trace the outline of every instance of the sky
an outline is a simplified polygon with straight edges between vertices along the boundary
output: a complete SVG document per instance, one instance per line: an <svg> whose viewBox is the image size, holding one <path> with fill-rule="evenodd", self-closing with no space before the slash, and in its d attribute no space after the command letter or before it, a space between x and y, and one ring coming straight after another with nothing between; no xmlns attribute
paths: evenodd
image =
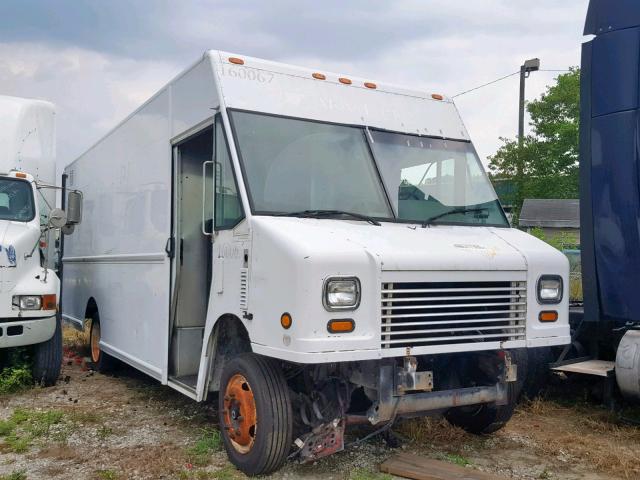
<svg viewBox="0 0 640 480"><path fill-rule="evenodd" d="M588 0L326 0L313 2L306 0L172 0L55 0L2 0L0 7L0 94L47 99L57 105L58 164L68 164L208 49L218 49L313 68L364 77L451 96L516 71L525 59L539 57L542 70L563 70L579 64L582 33ZM500 137L516 137L518 117L518 75L454 99L483 162L501 145ZM532 73L526 84L528 101L539 96L560 72L542 71Z"/></svg>

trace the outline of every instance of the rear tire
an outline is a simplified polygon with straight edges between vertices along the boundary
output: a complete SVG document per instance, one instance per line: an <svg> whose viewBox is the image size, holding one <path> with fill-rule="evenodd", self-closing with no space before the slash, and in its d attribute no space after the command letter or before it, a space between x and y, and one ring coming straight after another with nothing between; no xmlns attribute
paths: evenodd
<svg viewBox="0 0 640 480"><path fill-rule="evenodd" d="M101 336L101 331L99 318L96 312L96 318L92 319L91 323L90 338L90 350L91 360L95 370L101 373L110 373L115 367L116 362L115 359L101 349L99 344Z"/></svg>
<svg viewBox="0 0 640 480"><path fill-rule="evenodd" d="M231 359L224 365L221 378L218 406L220 426L224 445L231 462L244 473L251 476L268 474L280 468L287 458L292 442L292 411L289 390L281 369L274 360L251 353L243 353Z"/></svg>
<svg viewBox="0 0 640 480"><path fill-rule="evenodd" d="M62 332L60 316L56 315L56 326L54 334L52 338L42 343L34 345L33 350L34 354L32 370L32 374L35 382L40 385L45 387L54 386L60 374L62 361Z"/></svg>
<svg viewBox="0 0 640 480"><path fill-rule="evenodd" d="M527 374L527 353L526 349L510 350L513 363L517 365L517 381L507 383L508 403L504 405L488 404L454 408L447 411L445 417L449 423L465 430L470 433L477 434L490 434L502 429L511 418L515 410L522 387Z"/></svg>

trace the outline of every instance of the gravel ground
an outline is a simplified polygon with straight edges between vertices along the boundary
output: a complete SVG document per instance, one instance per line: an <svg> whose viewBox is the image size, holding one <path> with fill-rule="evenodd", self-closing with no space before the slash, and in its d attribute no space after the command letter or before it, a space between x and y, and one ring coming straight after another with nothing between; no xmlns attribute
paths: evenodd
<svg viewBox="0 0 640 480"><path fill-rule="evenodd" d="M231 466L216 442L202 442L215 434L216 412L212 404L198 404L128 367L121 367L115 376L104 376L88 370L81 361L68 351L59 385L49 388L35 388L0 398L0 476L0 480L39 479L224 479L246 478ZM540 400L522 405L507 427L494 435L485 437L471 436L439 419L405 420L396 429L405 439L403 450L502 475L508 479L580 479L595 480L640 478L637 460L640 453L640 434L638 429L620 424L611 414L588 403L580 402L564 405L552 400ZM287 479L384 480L392 477L378 473L378 465L395 452L378 439L373 440L307 466L289 462L270 479Z"/></svg>

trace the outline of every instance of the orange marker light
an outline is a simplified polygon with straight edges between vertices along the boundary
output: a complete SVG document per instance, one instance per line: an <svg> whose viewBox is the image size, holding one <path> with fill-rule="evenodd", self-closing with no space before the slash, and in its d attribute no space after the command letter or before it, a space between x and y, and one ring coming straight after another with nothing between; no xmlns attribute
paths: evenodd
<svg viewBox="0 0 640 480"><path fill-rule="evenodd" d="M338 78L339 82L347 85L351 85L352 83L352 81L350 79L343 77Z"/></svg>
<svg viewBox="0 0 640 480"><path fill-rule="evenodd" d="M367 88L372 89L376 89L377 87L378 86L374 83L370 82L365 82L364 85Z"/></svg>
<svg viewBox="0 0 640 480"><path fill-rule="evenodd" d="M540 312L539 317L540 322L554 322L558 320L558 312L556 311L544 311Z"/></svg>
<svg viewBox="0 0 640 480"><path fill-rule="evenodd" d="M290 314L286 312L282 314L281 319L281 326L285 329L289 329L292 325L292 318Z"/></svg>
<svg viewBox="0 0 640 480"><path fill-rule="evenodd" d="M43 295L42 298L42 310L56 310L57 306L57 299L55 294L52 294L48 295Z"/></svg>
<svg viewBox="0 0 640 480"><path fill-rule="evenodd" d="M327 330L331 333L349 333L354 331L355 327L355 322L351 319L342 319L338 320L330 320L327 325Z"/></svg>
<svg viewBox="0 0 640 480"><path fill-rule="evenodd" d="M20 172L18 172L14 175L18 178L27 178L27 174Z"/></svg>
<svg viewBox="0 0 640 480"><path fill-rule="evenodd" d="M320 73L313 73L312 76L314 79L321 80L326 80L326 76L324 74Z"/></svg>
<svg viewBox="0 0 640 480"><path fill-rule="evenodd" d="M245 63L243 59L235 57L229 57L228 60L231 63L239 65L244 65L244 63Z"/></svg>
<svg viewBox="0 0 640 480"><path fill-rule="evenodd" d="M444 99L443 95L437 94L432 94L431 97L436 100L440 100L440 101Z"/></svg>

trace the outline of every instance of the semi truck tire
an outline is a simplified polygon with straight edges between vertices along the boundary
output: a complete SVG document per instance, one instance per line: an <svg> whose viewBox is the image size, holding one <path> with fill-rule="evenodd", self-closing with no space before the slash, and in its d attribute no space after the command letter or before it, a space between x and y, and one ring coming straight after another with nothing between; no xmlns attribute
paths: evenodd
<svg viewBox="0 0 640 480"><path fill-rule="evenodd" d="M530 399L537 397L541 393L549 378L549 365L553 360L551 347L539 347L537 348L529 348L526 350L527 354L527 370L522 389L521 394Z"/></svg>
<svg viewBox="0 0 640 480"><path fill-rule="evenodd" d="M616 351L615 370L616 380L621 393L627 399L636 401L640 399L640 330L630 330L625 333L620 342Z"/></svg>
<svg viewBox="0 0 640 480"><path fill-rule="evenodd" d="M114 369L116 361L113 357L103 351L102 350L99 345L101 336L101 331L98 313L96 312L91 322L90 339L90 351L91 359L94 369L100 373L109 373Z"/></svg>
<svg viewBox="0 0 640 480"><path fill-rule="evenodd" d="M56 328L53 337L47 341L34 345L33 350L34 356L33 360L32 373L35 382L40 385L47 387L55 385L60 373L62 361L62 331L60 315L56 315Z"/></svg>
<svg viewBox="0 0 640 480"><path fill-rule="evenodd" d="M517 366L517 381L507 383L508 403L504 405L487 404L454 408L447 411L445 417L450 424L461 428L470 433L481 435L494 433L504 427L511 418L515 410L521 390L525 380L527 371L527 353L526 349L510 350L512 360Z"/></svg>
<svg viewBox="0 0 640 480"><path fill-rule="evenodd" d="M290 395L288 387L282 371L274 360L251 353L243 353L230 360L224 365L221 378L218 406L219 420L224 445L230 461L241 471L250 476L267 474L276 470L284 463L291 448L293 419Z"/></svg>

